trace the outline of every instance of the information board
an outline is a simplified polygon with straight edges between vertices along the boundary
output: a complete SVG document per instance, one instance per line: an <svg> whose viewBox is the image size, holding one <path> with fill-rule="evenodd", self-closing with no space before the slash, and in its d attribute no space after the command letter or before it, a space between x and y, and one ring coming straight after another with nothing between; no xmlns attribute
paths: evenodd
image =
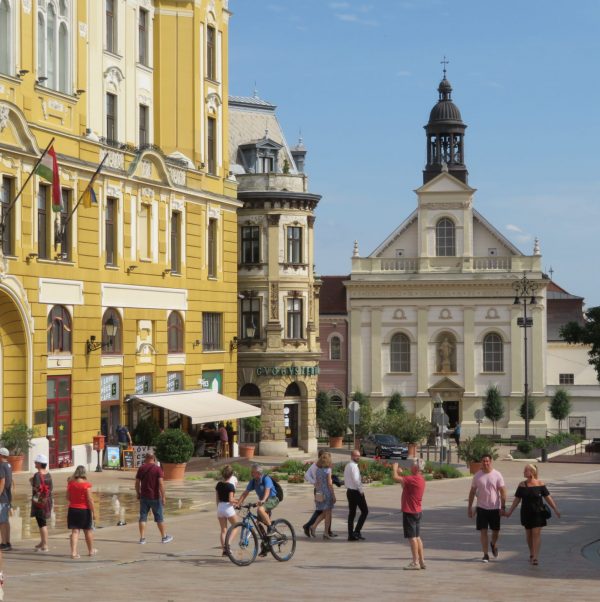
<svg viewBox="0 0 600 602"><path fill-rule="evenodd" d="M122 451L123 467L126 470L132 470L136 468L135 461L135 457L134 450L130 449L125 449Z"/></svg>
<svg viewBox="0 0 600 602"><path fill-rule="evenodd" d="M154 447L150 446L134 446L133 450L134 452L134 467L139 467L144 463L145 459L145 454L149 452L154 453Z"/></svg>
<svg viewBox="0 0 600 602"><path fill-rule="evenodd" d="M119 454L120 448L117 446L107 446L106 451L106 462L107 468L112 469L120 469L120 452Z"/></svg>

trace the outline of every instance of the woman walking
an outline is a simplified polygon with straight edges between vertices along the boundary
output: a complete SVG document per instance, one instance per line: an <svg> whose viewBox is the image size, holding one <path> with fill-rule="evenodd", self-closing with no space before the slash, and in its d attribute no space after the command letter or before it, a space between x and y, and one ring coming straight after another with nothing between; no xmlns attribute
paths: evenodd
<svg viewBox="0 0 600 602"><path fill-rule="evenodd" d="M234 506L238 503L235 497L235 486L237 480L233 474L232 466L226 465L222 470L221 474L222 478L216 485L217 516L220 526L220 538L222 551L222 555L226 557L225 544L225 538L227 530L227 523L235 524L236 520L236 514Z"/></svg>
<svg viewBox="0 0 600 602"><path fill-rule="evenodd" d="M98 552L93 546L93 522L95 518L95 511L94 502L91 493L91 484L87 479L85 466L80 465L76 469L73 475L68 480L67 491L66 496L69 504L67 519L68 527L71 531L70 539L71 551L71 556L74 560L80 558L78 551L78 542L80 530L83 530L89 556L95 556Z"/></svg>
<svg viewBox="0 0 600 602"><path fill-rule="evenodd" d="M48 458L43 454L38 454L34 461L37 472L30 478L30 483L32 487L32 502L30 516L35 518L39 528L40 534L40 543L35 546L35 552L49 552L48 537L47 519L50 518L53 504L52 492L53 488L52 478L47 468L48 462Z"/></svg>
<svg viewBox="0 0 600 602"><path fill-rule="evenodd" d="M328 540L335 536L331 534L332 509L336 502L332 479L332 471L331 467L332 463L331 455L328 451L321 455L317 461L317 468L315 474L315 509L321 513L310 530L311 535L315 538L315 530L318 524L324 519L325 525L323 539Z"/></svg>
<svg viewBox="0 0 600 602"><path fill-rule="evenodd" d="M519 484L511 507L505 516L509 518L518 505L522 503L520 516L522 525L526 531L526 538L530 553L529 560L532 565L538 565L538 559L541 542L541 528L547 525L547 516L545 506L545 501L553 509L557 517L560 518L560 513L556 505L544 483L538 479L538 470L536 465L528 464L524 470L525 480Z"/></svg>

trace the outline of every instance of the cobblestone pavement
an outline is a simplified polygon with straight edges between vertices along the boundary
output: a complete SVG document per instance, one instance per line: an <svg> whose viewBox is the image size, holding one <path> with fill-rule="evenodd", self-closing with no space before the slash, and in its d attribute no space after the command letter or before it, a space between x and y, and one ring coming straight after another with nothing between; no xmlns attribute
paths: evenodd
<svg viewBox="0 0 600 602"><path fill-rule="evenodd" d="M34 538L14 543L15 550L4 554L5 600L23 602L43 600L60 601L101 598L105 600L143 600L147 602L181 602L241 598L252 601L285 598L291 600L351 600L371 597L380 600L458 601L462 600L509 601L532 600L532 596L545 602L572 599L583 602L597 601L600 587L600 468L588 465L542 464L541 474L564 514L562 519L553 518L543 531L540 567L530 567L523 529L519 525L518 513L503 522L498 560L483 565L475 525L465 516L469 479L428 482L424 503L423 535L428 570L410 572L400 570L410 560L409 548L401 535L400 486L367 487L370 514L363 531L366 542L348 542L344 536L347 506L343 489L339 490L333 528L341 535L336 540L307 539L300 529L312 510L312 491L309 485L285 485L286 497L274 514L289 519L297 528L298 544L295 556L288 563L278 563L273 557L260 558L250 567L237 567L221 556L218 544L218 525L214 514L213 481L198 480L168 485L169 509L166 518L168 530L176 539L168 545L159 544L158 530L150 522L147 529L148 545L139 546L136 515L128 502L127 526L114 526L118 517L106 503L95 538L99 554L93 558L70 559L67 532L51 529L50 553L37 555L33 550ZM95 489L121 497L132 491L134 474L105 472L90 475ZM523 464L499 460L495 467L503 472L511 495L522 476ZM57 490L63 489L67 474L54 473ZM24 492L27 475L17 475L17 486ZM179 499L190 505L179 509Z"/></svg>

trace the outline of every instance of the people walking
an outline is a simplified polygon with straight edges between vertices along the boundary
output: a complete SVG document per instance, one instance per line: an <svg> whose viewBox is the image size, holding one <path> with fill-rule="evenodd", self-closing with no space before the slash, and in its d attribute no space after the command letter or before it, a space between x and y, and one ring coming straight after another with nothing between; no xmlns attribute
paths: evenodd
<svg viewBox="0 0 600 602"><path fill-rule="evenodd" d="M332 509L336 502L336 498L333 487L331 463L332 464L331 454L328 452L324 452L320 456L317 462L317 468L315 472L315 495L315 510L321 512L310 531L311 536L315 537L315 530L317 525L324 519L325 525L323 539L328 540L336 536L332 532L331 528L332 516Z"/></svg>
<svg viewBox="0 0 600 602"><path fill-rule="evenodd" d="M78 542L80 530L83 530L89 556L95 556L98 550L94 548L94 541L93 532L95 516L95 507L91 492L92 485L87 479L86 470L84 466L80 465L76 469L73 475L68 480L66 497L68 501L67 526L71 530L70 541L72 559L79 559L78 546Z"/></svg>
<svg viewBox="0 0 600 602"><path fill-rule="evenodd" d="M486 454L481 457L482 468L473 477L468 500L468 517L473 519L473 502L477 496L476 513L476 528L480 533L480 540L483 553L482 562L489 563L488 542L493 557L498 558L498 541L500 530L500 523L501 511L505 511L506 503L506 493L505 484L501 473L493 468L491 455ZM492 533L490 542L488 532L488 528Z"/></svg>
<svg viewBox="0 0 600 602"><path fill-rule="evenodd" d="M166 544L173 541L173 537L167 534L163 516L166 500L164 484L164 477L162 468L157 465L155 457L153 453L149 452L145 454L145 461L143 465L139 467L136 476L135 486L137 497L140 502L139 529L140 536L139 543L146 544L145 530L149 511L151 510L161 536L161 543Z"/></svg>
<svg viewBox="0 0 600 602"><path fill-rule="evenodd" d="M558 519L562 517L557 506L544 483L539 478L537 466L529 463L524 469L525 480L521 482L517 488L513 502L509 511L505 513L506 518L510 518L517 506L521 503L520 519L526 533L526 539L529 550L529 562L533 565L538 565L541 542L541 529L547 525L548 514L544 504L546 503L551 507Z"/></svg>
<svg viewBox="0 0 600 602"><path fill-rule="evenodd" d="M400 483L402 487L401 508L403 515L403 525L404 537L409 539L412 556L412 561L403 569L408 570L415 570L426 569L423 544L420 534L420 529L422 513L422 500L426 484L425 480L422 475L424 461L418 457L411 467L411 476L402 476L399 471L397 462L392 465L392 477L394 481Z"/></svg>
<svg viewBox="0 0 600 602"><path fill-rule="evenodd" d="M8 551L13 550L10 541L10 524L9 517L12 499L14 494L14 484L12 476L12 468L8 460L10 453L5 446L0 449L0 535L1 539L0 548L1 551Z"/></svg>
<svg viewBox="0 0 600 602"><path fill-rule="evenodd" d="M225 538L227 530L227 523L235 524L236 518L235 506L237 502L235 498L235 484L231 481L234 477L232 467L226 464L221 471L221 479L216 486L217 517L220 525L220 538L222 551L222 555L226 557L225 544Z"/></svg>
<svg viewBox="0 0 600 602"><path fill-rule="evenodd" d="M454 429L453 436L455 440L456 446L458 447L460 446L461 430L461 426L459 422L457 422L455 427Z"/></svg>
<svg viewBox="0 0 600 602"><path fill-rule="evenodd" d="M358 463L360 459L360 454L359 450L353 450L351 454L351 461L346 464L344 471L344 480L349 509L348 518L348 541L356 541L365 539L362 535L362 528L366 520L368 513L368 508L365 496ZM356 525L354 525L357 509L361 511Z"/></svg>
<svg viewBox="0 0 600 602"><path fill-rule="evenodd" d="M30 516L35 518L40 532L40 542L33 548L38 552L49 552L47 521L51 515L53 504L53 485L52 478L47 468L48 464L48 457L43 454L38 454L35 458L34 463L37 472L29 479L32 488L31 509Z"/></svg>

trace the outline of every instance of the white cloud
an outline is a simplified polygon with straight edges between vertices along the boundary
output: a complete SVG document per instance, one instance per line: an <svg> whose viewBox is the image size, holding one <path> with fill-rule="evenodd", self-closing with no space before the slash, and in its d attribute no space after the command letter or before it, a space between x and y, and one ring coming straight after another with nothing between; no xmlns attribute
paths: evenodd
<svg viewBox="0 0 600 602"><path fill-rule="evenodd" d="M508 231L522 233L523 231L522 229L515 225L511 224L507 224L505 227Z"/></svg>
<svg viewBox="0 0 600 602"><path fill-rule="evenodd" d="M408 70L398 70L400 71L396 72L396 76L401 77L411 76L412 74L412 72Z"/></svg>

